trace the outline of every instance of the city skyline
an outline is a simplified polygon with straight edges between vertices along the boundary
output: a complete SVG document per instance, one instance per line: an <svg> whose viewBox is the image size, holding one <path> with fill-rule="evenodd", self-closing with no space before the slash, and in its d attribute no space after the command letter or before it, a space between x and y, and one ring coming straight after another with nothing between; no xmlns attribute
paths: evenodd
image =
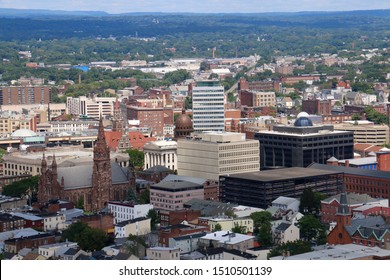
<svg viewBox="0 0 390 280"><path fill-rule="evenodd" d="M172 12L205 13L252 13L275 12L325 11L343 11L362 10L385 9L390 9L390 4L380 0L373 0L369 2L357 0L344 0L340 1L334 0L319 0L314 2L307 0L285 1L287 0L276 0L271 2L262 0L249 0L244 3L238 0L191 0L179 2L174 0L167 0L162 3L160 1L152 0L145 1L139 0L132 1L116 0L110 2L85 0L56 1L40 0L35 1L19 0L0 0L0 8L29 9L41 9L71 11L102 11L113 14L137 12L163 12L167 13Z"/></svg>

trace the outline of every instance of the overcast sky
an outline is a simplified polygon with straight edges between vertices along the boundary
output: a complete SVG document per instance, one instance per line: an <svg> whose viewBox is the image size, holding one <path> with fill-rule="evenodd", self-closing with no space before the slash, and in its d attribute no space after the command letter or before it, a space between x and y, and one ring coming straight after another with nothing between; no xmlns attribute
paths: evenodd
<svg viewBox="0 0 390 280"><path fill-rule="evenodd" d="M220 12L233 13L240 12L244 13L267 12L286 12L309 11L338 11L361 10L384 9L390 9L390 0L108 0L70 0L66 1L62 0L0 0L0 8L35 9L65 10L68 11L105 11L109 13L148 12L191 12L198 13L207 12L216 13Z"/></svg>

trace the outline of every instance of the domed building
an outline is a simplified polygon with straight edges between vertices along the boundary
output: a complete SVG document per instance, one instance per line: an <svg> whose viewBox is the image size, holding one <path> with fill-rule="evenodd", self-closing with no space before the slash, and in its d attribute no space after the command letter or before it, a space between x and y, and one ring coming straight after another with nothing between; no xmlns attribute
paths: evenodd
<svg viewBox="0 0 390 280"><path fill-rule="evenodd" d="M184 109L183 108L182 113L177 119L175 123L175 139L179 139L184 138L187 136L191 136L189 135L194 131L193 127L193 123L191 119L186 113Z"/></svg>
<svg viewBox="0 0 390 280"><path fill-rule="evenodd" d="M307 117L302 116L300 117L294 122L294 126L297 127L306 127L313 126L313 124L311 120Z"/></svg>
<svg viewBox="0 0 390 280"><path fill-rule="evenodd" d="M28 129L27 129L17 129L19 130L15 130L11 135L11 138L18 138L33 137L38 135L33 131Z"/></svg>

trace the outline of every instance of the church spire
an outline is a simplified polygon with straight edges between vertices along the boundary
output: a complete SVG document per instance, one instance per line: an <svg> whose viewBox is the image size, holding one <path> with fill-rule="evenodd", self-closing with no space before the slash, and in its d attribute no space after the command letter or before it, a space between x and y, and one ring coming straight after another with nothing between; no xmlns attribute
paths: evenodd
<svg viewBox="0 0 390 280"><path fill-rule="evenodd" d="M351 222L351 214L348 206L347 195L345 192L344 188L344 184L342 184L341 189L339 205L336 215L337 222L345 226L349 226Z"/></svg>
<svg viewBox="0 0 390 280"><path fill-rule="evenodd" d="M109 160L109 149L106 142L105 137L104 129L103 124L103 120L102 116L100 117L98 131L97 140L94 147L94 160Z"/></svg>

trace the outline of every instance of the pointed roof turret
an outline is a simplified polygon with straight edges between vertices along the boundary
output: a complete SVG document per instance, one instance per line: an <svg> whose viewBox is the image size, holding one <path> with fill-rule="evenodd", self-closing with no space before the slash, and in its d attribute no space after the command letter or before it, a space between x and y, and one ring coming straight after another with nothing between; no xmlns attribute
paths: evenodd
<svg viewBox="0 0 390 280"><path fill-rule="evenodd" d="M347 196L344 189L344 183L342 186L340 197L340 203L337 214L340 215L350 215L349 206L348 208Z"/></svg>
<svg viewBox="0 0 390 280"><path fill-rule="evenodd" d="M42 156L41 166L42 168L46 168L47 166L47 162L45 157L45 153L43 151L43 158Z"/></svg>

